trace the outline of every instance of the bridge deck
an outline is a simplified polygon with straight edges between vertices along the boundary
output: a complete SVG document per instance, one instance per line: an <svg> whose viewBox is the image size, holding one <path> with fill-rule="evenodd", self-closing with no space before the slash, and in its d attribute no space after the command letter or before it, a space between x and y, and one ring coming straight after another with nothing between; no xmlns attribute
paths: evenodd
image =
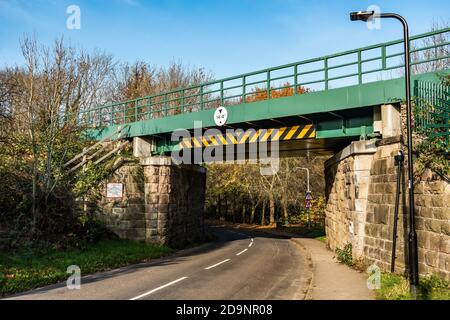
<svg viewBox="0 0 450 320"><path fill-rule="evenodd" d="M97 139L109 134L119 125L126 123L130 126L128 137L143 136L157 136L164 137L178 129L194 129L194 121L201 121L203 128L215 127L213 116L214 110L219 106L226 106L228 110L227 126L233 128L249 126L270 127L287 125L293 121L306 121L315 125L316 131L316 139L355 137L373 132L373 111L368 107L404 100L404 81L401 77L403 68L402 51L398 49L403 40L397 40L371 46L267 69L132 100L110 104L88 110L80 114L80 120L92 128L89 132L90 136ZM428 47L423 40L450 33L450 28L440 30L411 37L414 70L420 72L422 66L430 66L434 69L446 69L450 64L450 42L440 42ZM414 79L439 82L438 72L415 74ZM439 53L430 59L430 50ZM448 74L449 70L441 71Z"/></svg>

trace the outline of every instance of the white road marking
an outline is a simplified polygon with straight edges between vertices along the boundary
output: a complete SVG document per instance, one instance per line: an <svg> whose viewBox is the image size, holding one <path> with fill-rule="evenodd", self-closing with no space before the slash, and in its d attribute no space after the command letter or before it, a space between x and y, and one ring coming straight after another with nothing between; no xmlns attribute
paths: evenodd
<svg viewBox="0 0 450 320"><path fill-rule="evenodd" d="M255 239L251 238L251 242L254 242L254 240Z"/></svg>
<svg viewBox="0 0 450 320"><path fill-rule="evenodd" d="M208 270L218 266L231 260L232 259L227 259L225 260L220 262L214 265L210 266L204 269L207 270Z"/></svg>
<svg viewBox="0 0 450 320"><path fill-rule="evenodd" d="M157 291L172 285L177 283L183 280L187 279L187 277L183 277L176 280L166 284L154 289L149 291L145 293L130 299L131 300L137 300L144 297L149 295Z"/></svg>
<svg viewBox="0 0 450 320"><path fill-rule="evenodd" d="M248 246L249 248L252 247L253 243L254 242L250 242L250 244Z"/></svg>
<svg viewBox="0 0 450 320"><path fill-rule="evenodd" d="M236 254L236 256L238 256L242 254L248 250L249 249L244 249L244 250Z"/></svg>

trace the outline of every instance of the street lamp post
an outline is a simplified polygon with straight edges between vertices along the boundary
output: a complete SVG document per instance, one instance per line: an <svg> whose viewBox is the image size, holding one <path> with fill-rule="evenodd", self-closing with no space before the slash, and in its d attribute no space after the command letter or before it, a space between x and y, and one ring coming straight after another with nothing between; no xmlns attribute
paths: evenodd
<svg viewBox="0 0 450 320"><path fill-rule="evenodd" d="M305 170L307 174L307 192L310 192L310 172L308 168L296 167L296 169L298 169Z"/></svg>
<svg viewBox="0 0 450 320"><path fill-rule="evenodd" d="M302 169L300 170L305 170L307 174L307 194L310 194L310 177L309 170L310 169L301 167L297 167L293 170ZM311 223L310 208L306 208L308 209L307 212L308 228L310 228L311 227Z"/></svg>
<svg viewBox="0 0 450 320"><path fill-rule="evenodd" d="M361 11L350 13L350 19L353 21L367 21L374 18L393 18L401 22L403 27L404 37L405 74L406 107L407 107L407 140L408 157L409 199L409 219L410 227L408 240L409 244L409 273L411 294L412 293L416 298L419 281L418 258L417 237L415 228L414 191L413 160L411 113L412 115L411 99L410 59L409 34L407 21L400 15L393 13L381 13L377 14L373 11Z"/></svg>

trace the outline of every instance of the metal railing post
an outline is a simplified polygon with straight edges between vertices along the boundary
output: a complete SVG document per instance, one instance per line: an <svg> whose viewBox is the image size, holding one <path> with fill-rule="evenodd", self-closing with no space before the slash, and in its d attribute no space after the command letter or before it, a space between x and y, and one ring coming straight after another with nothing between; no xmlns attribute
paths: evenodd
<svg viewBox="0 0 450 320"><path fill-rule="evenodd" d="M450 104L446 105L445 106L445 102L443 107L444 107L443 111L445 112L445 118L444 116L445 121L445 125L450 125ZM444 130L446 130L446 139L445 144L446 142L446 148L449 148L450 146L450 127L445 128L444 126ZM443 91L442 97L445 99L446 96L450 98L450 91L449 87L445 88L444 86Z"/></svg>
<svg viewBox="0 0 450 320"><path fill-rule="evenodd" d="M245 103L246 101L246 76L243 76L242 81L242 89L243 87L242 94L242 102Z"/></svg>
<svg viewBox="0 0 450 320"><path fill-rule="evenodd" d="M166 118L167 114L167 94L164 94L164 105L163 103L164 115Z"/></svg>
<svg viewBox="0 0 450 320"><path fill-rule="evenodd" d="M135 100L134 107L134 116L136 123L138 120L138 100Z"/></svg>
<svg viewBox="0 0 450 320"><path fill-rule="evenodd" d="M224 83L225 82L221 81L220 86L220 92L221 106L225 105L224 104Z"/></svg>
<svg viewBox="0 0 450 320"><path fill-rule="evenodd" d="M414 90L415 108L415 128L416 130L423 126L422 122L423 116L421 120L420 118L421 108L421 104L419 94L419 82L418 80L414 80Z"/></svg>
<svg viewBox="0 0 450 320"><path fill-rule="evenodd" d="M203 85L200 85L200 109L203 110L204 108L203 93Z"/></svg>
<svg viewBox="0 0 450 320"><path fill-rule="evenodd" d="M88 111L87 124L90 125L91 125L91 113L92 111L90 107Z"/></svg>
<svg viewBox="0 0 450 320"><path fill-rule="evenodd" d="M153 116L152 111L152 100L150 96L147 101L147 120L150 120L152 117Z"/></svg>
<svg viewBox="0 0 450 320"><path fill-rule="evenodd" d="M358 84L362 84L362 52L360 51L358 51Z"/></svg>
<svg viewBox="0 0 450 320"><path fill-rule="evenodd" d="M184 113L185 111L185 90L182 90L181 93L181 113Z"/></svg>

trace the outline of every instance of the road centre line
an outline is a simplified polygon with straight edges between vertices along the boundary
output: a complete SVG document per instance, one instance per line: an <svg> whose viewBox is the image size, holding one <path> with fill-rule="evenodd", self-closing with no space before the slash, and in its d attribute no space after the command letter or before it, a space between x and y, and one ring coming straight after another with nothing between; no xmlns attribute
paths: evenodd
<svg viewBox="0 0 450 320"><path fill-rule="evenodd" d="M166 284L154 289L149 291L145 293L130 299L128 300L137 300L144 297L149 295L157 291L170 286L179 282L183 280L187 279L187 277L183 277Z"/></svg>
<svg viewBox="0 0 450 320"><path fill-rule="evenodd" d="M225 260L213 265L206 268L204 269L207 270L208 270L218 266L231 260L232 259L227 259Z"/></svg>
<svg viewBox="0 0 450 320"><path fill-rule="evenodd" d="M246 252L247 251L249 250L247 249L245 249L240 252L235 255L238 256Z"/></svg>
<svg viewBox="0 0 450 320"><path fill-rule="evenodd" d="M155 292L168 287L175 284L188 278L189 277L183 277L166 284L151 290L140 295L132 298L128 300L137 300L147 296ZM232 259L227 259L218 263L205 268L203 269L208 270L209 270L227 262L231 260ZM239 256L249 250L247 248L236 254L236 256ZM249 239L251 240L250 244L248 245L249 249L253 244L255 240L253 238ZM243 235L245 234L241 234L239 235ZM244 235L248 237L250 236Z"/></svg>

